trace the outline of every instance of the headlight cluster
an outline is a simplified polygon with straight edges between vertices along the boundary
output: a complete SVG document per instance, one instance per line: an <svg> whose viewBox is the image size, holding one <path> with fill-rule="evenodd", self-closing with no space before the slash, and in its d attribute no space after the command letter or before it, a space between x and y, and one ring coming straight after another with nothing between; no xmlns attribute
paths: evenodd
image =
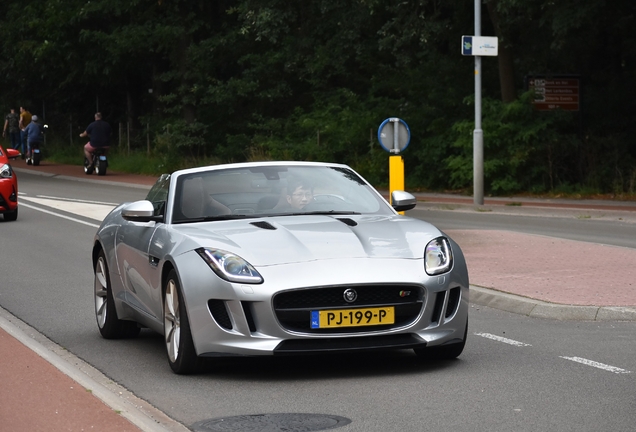
<svg viewBox="0 0 636 432"><path fill-rule="evenodd" d="M425 266L426 273L429 275L435 275L447 272L452 268L452 254L449 242L445 237L438 237L427 244L424 254Z"/></svg>
<svg viewBox="0 0 636 432"><path fill-rule="evenodd" d="M231 282L258 284L263 282L263 278L253 266L242 258L230 252L218 249L201 248L196 250L198 254L202 257L215 273L221 278Z"/></svg>
<svg viewBox="0 0 636 432"><path fill-rule="evenodd" d="M11 166L8 164L3 164L0 168L0 178L12 178L13 176L13 172Z"/></svg>

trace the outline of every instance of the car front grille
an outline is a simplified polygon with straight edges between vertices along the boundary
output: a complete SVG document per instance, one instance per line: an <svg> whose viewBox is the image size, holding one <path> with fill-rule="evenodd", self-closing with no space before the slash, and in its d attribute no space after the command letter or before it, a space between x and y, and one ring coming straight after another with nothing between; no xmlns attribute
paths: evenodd
<svg viewBox="0 0 636 432"><path fill-rule="evenodd" d="M401 327L408 325L418 317L424 303L424 288L418 285L396 284L372 284L370 285L349 285L324 287L287 291L276 294L273 299L273 305L276 316L280 324L287 330L306 333L331 334L375 331ZM354 309L383 306L393 306L395 314L395 324L334 328L312 329L310 325L311 311L322 310ZM344 297L344 291L354 289L358 296L353 302L347 302Z"/></svg>

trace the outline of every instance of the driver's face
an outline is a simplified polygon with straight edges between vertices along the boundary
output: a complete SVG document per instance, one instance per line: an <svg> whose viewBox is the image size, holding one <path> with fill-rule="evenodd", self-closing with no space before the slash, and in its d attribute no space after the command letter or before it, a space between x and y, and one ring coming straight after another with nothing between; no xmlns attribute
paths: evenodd
<svg viewBox="0 0 636 432"><path fill-rule="evenodd" d="M287 196L287 200L291 207L297 209L303 209L307 204L311 202L313 198L313 194L311 189L303 188L301 185L294 190L292 194Z"/></svg>

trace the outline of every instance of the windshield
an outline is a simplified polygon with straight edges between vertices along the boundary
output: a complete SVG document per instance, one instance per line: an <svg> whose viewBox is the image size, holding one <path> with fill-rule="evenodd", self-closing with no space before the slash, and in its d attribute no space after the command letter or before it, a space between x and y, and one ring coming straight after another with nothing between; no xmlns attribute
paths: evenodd
<svg viewBox="0 0 636 432"><path fill-rule="evenodd" d="M342 215L367 214L393 214L390 208L355 172L347 168L322 166L278 166L268 165L207 171L181 175L177 180L174 204L173 223L289 215L321 214Z"/></svg>

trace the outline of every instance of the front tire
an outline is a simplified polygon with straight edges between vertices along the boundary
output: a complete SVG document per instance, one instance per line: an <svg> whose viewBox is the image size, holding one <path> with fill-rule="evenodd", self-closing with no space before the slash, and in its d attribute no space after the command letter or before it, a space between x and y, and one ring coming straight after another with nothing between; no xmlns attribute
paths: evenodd
<svg viewBox="0 0 636 432"><path fill-rule="evenodd" d="M112 339L129 338L137 336L140 332L140 328L135 322L122 320L118 319L113 298L108 269L104 252L100 251L95 265L94 294L96 319L100 333L106 339Z"/></svg>
<svg viewBox="0 0 636 432"><path fill-rule="evenodd" d="M17 208L12 212L10 212L4 213L4 220L7 221L13 221L17 220L18 214L18 208Z"/></svg>
<svg viewBox="0 0 636 432"><path fill-rule="evenodd" d="M92 163L86 158L84 158L84 170L85 174L90 175L93 173L93 168L94 170Z"/></svg>
<svg viewBox="0 0 636 432"><path fill-rule="evenodd" d="M169 273L164 285L164 338L168 358L171 369L177 374L190 374L196 372L200 365L200 360L197 356L193 341L186 309L177 274L175 270L171 270Z"/></svg>

